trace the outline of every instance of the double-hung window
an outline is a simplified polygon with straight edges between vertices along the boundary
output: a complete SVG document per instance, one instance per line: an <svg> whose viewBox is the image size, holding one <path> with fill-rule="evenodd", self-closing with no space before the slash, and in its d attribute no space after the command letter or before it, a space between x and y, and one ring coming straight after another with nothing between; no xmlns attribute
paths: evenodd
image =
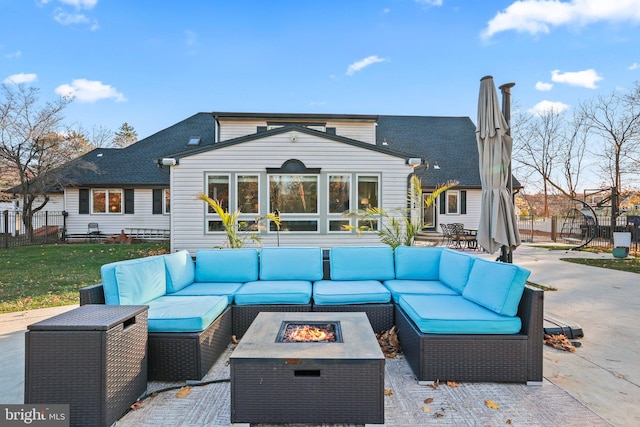
<svg viewBox="0 0 640 427"><path fill-rule="evenodd" d="M207 196L212 199L218 202L218 203L223 210L227 212L229 211L229 183L230 179L229 175L218 175L207 175ZM220 219L217 215L214 220L213 218L207 220L207 228L209 232L224 231L224 227ZM207 206L207 214L215 214L214 210L211 206Z"/></svg>
<svg viewBox="0 0 640 427"><path fill-rule="evenodd" d="M94 189L92 192L92 200L91 198L92 206L92 213L97 214L120 214L123 210L123 206L122 189Z"/></svg>
<svg viewBox="0 0 640 427"><path fill-rule="evenodd" d="M350 220L345 218L342 214L351 210L351 175L331 174L328 177L328 197L327 201L328 221L328 232L343 232L347 231L346 226L350 225Z"/></svg>

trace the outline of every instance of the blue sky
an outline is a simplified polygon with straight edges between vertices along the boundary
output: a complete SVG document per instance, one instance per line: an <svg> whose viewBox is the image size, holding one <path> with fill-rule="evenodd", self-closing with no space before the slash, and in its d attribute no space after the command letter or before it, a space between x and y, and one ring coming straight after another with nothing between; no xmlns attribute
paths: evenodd
<svg viewBox="0 0 640 427"><path fill-rule="evenodd" d="M640 0L489 1L473 0L389 0L255 1L45 0L0 0L0 81L9 84L20 82L40 88L43 101L71 93L75 98L65 113L67 123L88 129L96 125L115 130L125 121L135 127L141 139L200 111L220 111L468 116L475 122L480 78L492 74L497 85L514 81L513 99L524 112L551 105L570 111L582 100L632 86L640 77Z"/></svg>

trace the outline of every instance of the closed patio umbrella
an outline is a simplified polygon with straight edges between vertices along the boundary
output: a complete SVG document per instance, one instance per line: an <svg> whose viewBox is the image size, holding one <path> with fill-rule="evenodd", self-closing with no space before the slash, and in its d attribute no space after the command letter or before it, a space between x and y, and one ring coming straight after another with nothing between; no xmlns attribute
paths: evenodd
<svg viewBox="0 0 640 427"><path fill-rule="evenodd" d="M477 236L478 244L491 254L502 247L501 261L507 262L509 258L508 254L520 244L520 238L517 225L510 187L510 170L512 147L512 139L508 134L508 124L500 108L495 87L492 76L486 76L481 79L478 103L478 117L476 135L479 154L479 168L482 187L482 193L480 219Z"/></svg>

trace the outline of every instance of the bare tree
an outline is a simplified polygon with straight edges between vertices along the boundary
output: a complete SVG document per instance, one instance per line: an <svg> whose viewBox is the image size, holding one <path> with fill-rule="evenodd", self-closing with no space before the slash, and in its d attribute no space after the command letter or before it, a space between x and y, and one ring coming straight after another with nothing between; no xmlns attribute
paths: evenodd
<svg viewBox="0 0 640 427"><path fill-rule="evenodd" d="M0 159L16 173L23 214L23 222L30 238L32 231L32 219L34 214L42 209L48 201L47 194L51 187L57 184L55 170L74 156L73 143L56 132L63 118L62 112L71 100L60 98L53 102L39 103L38 89L21 85L14 86L4 84L1 89L0 108Z"/></svg>
<svg viewBox="0 0 640 427"><path fill-rule="evenodd" d="M599 96L592 100L581 104L579 108L579 114L589 127L590 133L598 144L594 149L594 154L602 160L599 165L601 178L620 191L624 191L628 183L624 180L628 177L637 175L638 159L640 151L640 88L636 81L634 89L628 92L614 91L608 96ZM620 206L615 206L616 212Z"/></svg>
<svg viewBox="0 0 640 427"><path fill-rule="evenodd" d="M538 176L541 180L540 189L543 194L543 215L547 217L550 213L549 206L549 198L552 193L559 193L571 198L575 197L587 143L584 120L574 119L568 120L565 113L551 110L542 114L519 117L514 124L514 159L525 177Z"/></svg>
<svg viewBox="0 0 640 427"><path fill-rule="evenodd" d="M86 129L80 125L75 127L75 130L70 130L70 132L74 132L81 136L86 142L86 152L90 151L97 148L108 148L113 146L114 138L114 132L107 128L102 126L92 126L91 129Z"/></svg>

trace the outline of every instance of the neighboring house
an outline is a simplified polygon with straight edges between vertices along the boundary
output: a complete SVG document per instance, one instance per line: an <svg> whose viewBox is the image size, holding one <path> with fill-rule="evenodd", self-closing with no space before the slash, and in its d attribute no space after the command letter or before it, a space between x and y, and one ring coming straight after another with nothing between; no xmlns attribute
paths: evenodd
<svg viewBox="0 0 640 427"><path fill-rule="evenodd" d="M420 212L425 225L435 230L442 223L460 222L469 227L478 226L481 190L474 123L467 117L442 117L324 114L214 113L197 114L123 149L97 149L68 164L68 185L50 197L56 208L68 212L67 231L71 234L85 233L89 222L98 222L102 233L113 234L130 228L171 229L171 250L209 248L224 244L225 238L219 219L197 196L201 191L218 200L230 211L241 210L241 219L250 222L270 212L279 212L283 227L278 234L274 225L264 222L266 229L260 232L263 244L335 246L375 244L380 242L373 233L356 236L354 231L345 231L343 225L357 225L355 220L341 215L345 211L366 207L379 207L388 211L407 206L408 178L414 173L421 177L425 196L438 185L451 180L459 181L459 185L443 194L437 204Z"/></svg>

